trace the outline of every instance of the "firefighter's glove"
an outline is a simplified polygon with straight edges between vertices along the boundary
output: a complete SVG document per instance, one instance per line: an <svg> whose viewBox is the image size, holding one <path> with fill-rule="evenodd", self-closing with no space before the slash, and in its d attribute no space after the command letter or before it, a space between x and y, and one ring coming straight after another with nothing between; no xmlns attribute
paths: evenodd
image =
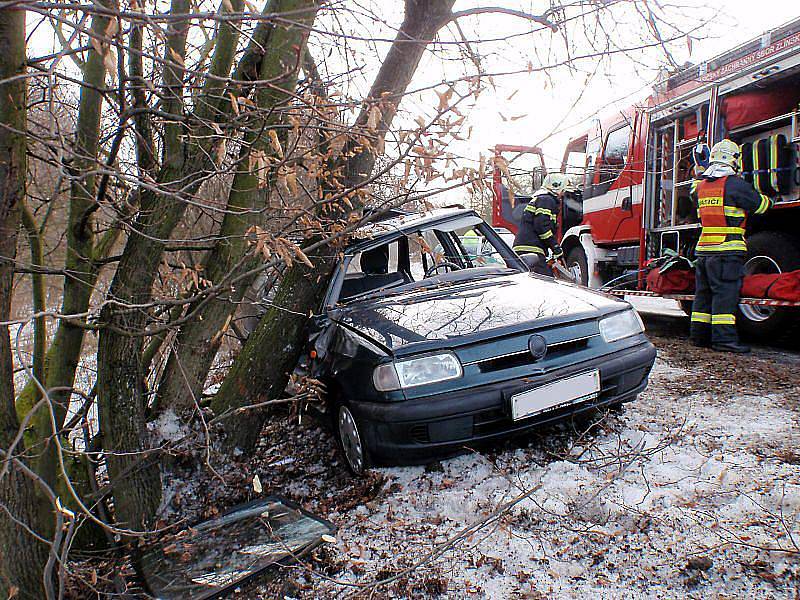
<svg viewBox="0 0 800 600"><path fill-rule="evenodd" d="M552 259L554 260L558 260L563 258L564 254L563 250L560 245L556 245L551 249L552 253Z"/></svg>

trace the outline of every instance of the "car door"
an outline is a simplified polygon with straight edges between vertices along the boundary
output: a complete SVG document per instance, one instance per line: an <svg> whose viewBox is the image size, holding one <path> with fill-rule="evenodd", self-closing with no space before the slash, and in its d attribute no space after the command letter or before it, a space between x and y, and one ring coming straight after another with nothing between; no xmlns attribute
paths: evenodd
<svg viewBox="0 0 800 600"><path fill-rule="evenodd" d="M620 241L617 236L621 223L631 217L632 200L631 193L630 171L625 168L630 164L633 133L633 125L628 121L624 121L613 126L605 136L601 152L597 158L593 181L585 190L583 206L584 220L590 224L595 243L608 244Z"/></svg>

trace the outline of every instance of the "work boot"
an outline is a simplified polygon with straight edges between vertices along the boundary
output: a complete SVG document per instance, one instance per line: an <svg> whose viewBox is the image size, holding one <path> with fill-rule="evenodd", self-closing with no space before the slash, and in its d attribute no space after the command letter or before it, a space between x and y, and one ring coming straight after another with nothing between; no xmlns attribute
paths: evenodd
<svg viewBox="0 0 800 600"><path fill-rule="evenodd" d="M751 348L747 345L736 342L731 342L727 343L718 343L712 345L712 349L719 352L727 352L741 354L745 354L750 352Z"/></svg>
<svg viewBox="0 0 800 600"><path fill-rule="evenodd" d="M695 338L690 338L689 340L691 345L700 348L711 348L711 342L708 340L703 340Z"/></svg>

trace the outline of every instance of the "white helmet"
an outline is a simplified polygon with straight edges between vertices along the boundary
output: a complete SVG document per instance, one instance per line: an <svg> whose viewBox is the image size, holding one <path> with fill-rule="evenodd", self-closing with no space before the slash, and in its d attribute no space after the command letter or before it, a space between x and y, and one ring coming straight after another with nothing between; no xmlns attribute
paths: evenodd
<svg viewBox="0 0 800 600"><path fill-rule="evenodd" d="M566 189L567 185L568 179L564 174L558 173L551 173L546 176L541 187L546 190L552 193L557 194Z"/></svg>
<svg viewBox="0 0 800 600"><path fill-rule="evenodd" d="M581 191L580 190L578 177L574 175L571 176L567 175L566 178L566 182L563 189L567 192L574 193Z"/></svg>
<svg viewBox="0 0 800 600"><path fill-rule="evenodd" d="M712 147L709 160L709 164L724 164L738 171L740 164L739 160L741 155L740 147L734 142L728 139L723 139Z"/></svg>

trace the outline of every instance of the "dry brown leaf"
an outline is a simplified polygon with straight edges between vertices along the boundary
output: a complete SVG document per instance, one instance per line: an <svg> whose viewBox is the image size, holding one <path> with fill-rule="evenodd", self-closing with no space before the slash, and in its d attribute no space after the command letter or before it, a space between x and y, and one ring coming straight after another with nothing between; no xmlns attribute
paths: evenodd
<svg viewBox="0 0 800 600"><path fill-rule="evenodd" d="M182 56L172 48L169 48L169 53L172 58L174 62L182 67L184 66L184 60Z"/></svg>
<svg viewBox="0 0 800 600"><path fill-rule="evenodd" d="M111 18L109 21L105 31L105 36L109 38L113 38L117 34L119 30L119 23L117 18Z"/></svg>
<svg viewBox="0 0 800 600"><path fill-rule="evenodd" d="M268 131L268 135L270 142L272 148L280 158L284 158L283 149L279 139L277 133L273 128Z"/></svg>
<svg viewBox="0 0 800 600"><path fill-rule="evenodd" d="M310 260L307 256L297 244L290 242L293 246L294 252L297 258L304 264L310 268L313 268L313 265Z"/></svg>
<svg viewBox="0 0 800 600"><path fill-rule="evenodd" d="M105 52L104 53L103 43L98 39L94 37L90 37L90 42L95 51L102 56Z"/></svg>
<svg viewBox="0 0 800 600"><path fill-rule="evenodd" d="M229 92L230 101L232 109L234 113L237 117L240 113L237 98L234 94Z"/></svg>
<svg viewBox="0 0 800 600"><path fill-rule="evenodd" d="M226 141L223 137L216 146L215 149L215 162L218 166L222 165L226 156L227 152Z"/></svg>
<svg viewBox="0 0 800 600"><path fill-rule="evenodd" d="M286 184L289 191L293 196L297 196L298 190L297 177L295 171L292 170L286 173Z"/></svg>
<svg viewBox="0 0 800 600"><path fill-rule="evenodd" d="M439 102L437 110L440 112L442 112L448 109L450 101L454 91L452 87L450 87L444 92L439 92L435 90L439 98Z"/></svg>
<svg viewBox="0 0 800 600"><path fill-rule="evenodd" d="M368 115L367 124L368 128L373 130L377 128L380 121L381 115L380 109L376 104L370 108Z"/></svg>
<svg viewBox="0 0 800 600"><path fill-rule="evenodd" d="M116 56L114 52L111 48L108 48L106 52L103 56L104 67L113 78L116 73Z"/></svg>

